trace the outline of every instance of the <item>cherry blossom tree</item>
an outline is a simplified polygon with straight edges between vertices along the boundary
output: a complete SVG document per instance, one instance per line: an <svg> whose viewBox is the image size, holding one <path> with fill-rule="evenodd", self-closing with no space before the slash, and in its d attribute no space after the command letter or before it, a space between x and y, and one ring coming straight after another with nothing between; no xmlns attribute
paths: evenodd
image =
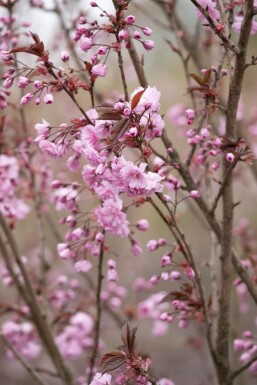
<svg viewBox="0 0 257 385"><path fill-rule="evenodd" d="M22 15L23 0L2 0L0 4L2 14L1 18L0 59L2 71L0 94L0 242L2 287L9 294L0 302L1 320L1 340L7 357L23 366L36 384L90 385L133 384L173 385L175 380L165 373L157 377L149 354L140 345L140 331L151 322L155 348L161 335L169 336L173 329L189 333L194 326L201 330L201 341L206 344L206 362L211 362L211 375L202 380L202 384L232 385L246 373L250 379L257 375L257 345L254 327L254 313L257 303L257 259L256 226L245 216L238 217L237 210L241 205L237 198L234 186L254 186L257 178L256 153L256 107L250 108L242 98L245 75L257 62L251 38L257 31L257 2L253 0L157 0L153 1L125 0L76 2L32 0L26 4L31 15L35 10L40 15L54 15L58 21L58 36L47 43ZM166 111L161 107L164 96L143 64L159 45L179 59L185 75L184 102L171 105ZM132 268L128 272L134 279L133 287L125 286L120 276L124 259L147 255L149 265L155 252L159 253L160 260L152 275L139 276ZM194 227L204 226L207 230L208 254L202 260L198 257L181 219L184 210L187 216L192 210ZM27 220L36 230L36 248L29 247L23 252L21 233ZM154 239L151 234L144 246L140 241L140 233L150 234L151 221L147 216L150 209L162 224ZM241 321L252 316L252 326L234 332L232 318L236 300ZM106 348L110 329L123 343L112 350ZM239 198L246 202L256 202L256 193L249 188L246 196ZM181 15L181 6L187 8L188 18L195 21L195 26L189 26ZM138 298L134 308L126 307L127 298L132 292ZM116 69L114 84L105 83L114 65ZM162 41L155 42L155 28L164 30ZM137 14L143 14L149 25L140 25ZM136 77L136 87L128 75L132 67ZM180 144L175 142L172 126L180 136ZM116 251L112 243L119 239L120 249ZM139 213L140 218L133 222L133 212ZM124 253L128 244L130 249L128 258ZM198 242L205 242L204 237L199 237ZM106 323L106 313L112 322ZM33 120L34 110L38 120ZM156 17L154 10L163 17Z"/></svg>

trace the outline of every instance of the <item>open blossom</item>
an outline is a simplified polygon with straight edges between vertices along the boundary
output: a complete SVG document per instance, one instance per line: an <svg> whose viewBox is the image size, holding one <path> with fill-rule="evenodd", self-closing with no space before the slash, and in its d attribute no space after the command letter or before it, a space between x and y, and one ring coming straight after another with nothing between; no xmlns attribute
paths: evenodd
<svg viewBox="0 0 257 385"><path fill-rule="evenodd" d="M57 345L61 352L64 357L73 360L80 358L87 348L88 349L92 348L93 341L90 335L93 329L93 319L87 314L83 312L79 311L73 315L70 319L69 323L55 339Z"/></svg>
<svg viewBox="0 0 257 385"><path fill-rule="evenodd" d="M134 110L134 112L141 114L146 108L147 106L147 110L150 114L150 112L158 112L160 108L160 98L161 94L160 91L158 91L156 87L152 87L148 86L142 95L139 102L137 106ZM130 97L132 101L133 98L138 92L143 91L143 87L137 87L133 92Z"/></svg>
<svg viewBox="0 0 257 385"><path fill-rule="evenodd" d="M46 135L48 134L50 130L50 126L48 122L43 119L42 118L42 123L37 123L35 126L36 131L37 129L38 135Z"/></svg>
<svg viewBox="0 0 257 385"><path fill-rule="evenodd" d="M34 327L30 322L26 322L20 323L10 320L7 321L2 324L2 332L3 334L21 355L28 359L33 359L39 356L41 351L41 347L38 343ZM14 358L13 353L8 349L7 354L9 358Z"/></svg>
<svg viewBox="0 0 257 385"><path fill-rule="evenodd" d="M129 226L128 228L129 223L126 218L126 214L122 210L122 203L121 199L117 198L116 200L109 199L103 202L102 206L98 206L95 210L95 213L97 217L97 221L99 225L103 227L107 232L125 237L130 233Z"/></svg>
<svg viewBox="0 0 257 385"><path fill-rule="evenodd" d="M97 372L93 378L93 379L90 384L91 385L111 385L111 381L112 377L111 375L106 373L104 374Z"/></svg>
<svg viewBox="0 0 257 385"><path fill-rule="evenodd" d="M108 69L106 64L102 64L101 63L94 65L92 68L92 74L96 76L103 77L105 77L107 75Z"/></svg>
<svg viewBox="0 0 257 385"><path fill-rule="evenodd" d="M43 99L46 105L47 104L52 104L53 102L53 95L49 93L47 93L44 97Z"/></svg>
<svg viewBox="0 0 257 385"><path fill-rule="evenodd" d="M208 9L208 13L213 20L218 20L220 17L220 12L217 10L216 5L216 1L214 0L198 0L198 2L205 10L206 8ZM204 15L197 9L196 12L197 15L203 23L206 19Z"/></svg>

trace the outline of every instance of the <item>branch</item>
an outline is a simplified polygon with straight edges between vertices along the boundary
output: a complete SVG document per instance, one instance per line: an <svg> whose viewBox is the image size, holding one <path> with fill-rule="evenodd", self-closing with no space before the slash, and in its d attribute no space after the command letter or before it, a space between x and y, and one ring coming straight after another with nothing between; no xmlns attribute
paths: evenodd
<svg viewBox="0 0 257 385"><path fill-rule="evenodd" d="M251 359L240 367L231 373L231 377L230 375L231 380L232 380L242 373L244 371L250 367L253 363L257 361L257 354L256 354L254 355L253 355Z"/></svg>
<svg viewBox="0 0 257 385"><path fill-rule="evenodd" d="M236 46L232 43L230 41L223 33L223 32L219 30L219 29L212 18L211 17L208 12L208 6L207 8L203 8L196 0L190 0L203 15L207 20L211 29L213 30L216 35L220 38L223 43L224 46L230 50L236 55L240 55L241 53L241 49L240 45Z"/></svg>
<svg viewBox="0 0 257 385"><path fill-rule="evenodd" d="M91 381L93 376L95 363L99 344L100 334L101 315L102 313L102 303L101 298L102 282L104 277L103 274L104 249L104 240L101 245L101 249L99 257L98 270L97 284L96 293L96 309L97 311L95 325L95 329L94 346L93 346L91 355L90 360L90 366L89 370L88 379L87 378L88 385Z"/></svg>
<svg viewBox="0 0 257 385"><path fill-rule="evenodd" d="M171 161L177 163L179 166L178 172L183 179L187 187L188 191L197 190L197 186L195 184L193 179L186 166L182 162L177 152L168 137L164 129L162 136L162 140L164 145L166 149L171 147L175 150L171 153L169 151L169 157ZM256 285L252 281L249 276L246 270L241 266L240 259L237 254L235 249L233 247L232 252L232 259L233 265L237 273L246 285L249 292L256 305L257 305L257 290ZM201 197L195 201L202 213L205 219L215 234L220 244L221 242L221 228L214 215L210 210L207 204L204 199Z"/></svg>
<svg viewBox="0 0 257 385"><path fill-rule="evenodd" d="M16 358L21 364L28 372L31 376L36 382L37 384L42 385L50 385L42 378L41 378L35 370L24 358L12 345L5 336L1 333L0 332L0 337L5 345L13 354Z"/></svg>
<svg viewBox="0 0 257 385"><path fill-rule="evenodd" d="M65 385L72 385L73 383L72 377L70 372L68 368L64 362L62 357L56 345L50 328L46 320L46 317L42 313L34 290L29 279L28 274L23 263L18 250L18 247L12 233L5 220L5 219L0 212L0 225L6 237L13 254L15 260L19 268L22 277L24 281L24 290L22 290L23 296L29 307L31 312L31 315L35 325L48 353L56 367ZM17 287L20 289L20 286Z"/></svg>

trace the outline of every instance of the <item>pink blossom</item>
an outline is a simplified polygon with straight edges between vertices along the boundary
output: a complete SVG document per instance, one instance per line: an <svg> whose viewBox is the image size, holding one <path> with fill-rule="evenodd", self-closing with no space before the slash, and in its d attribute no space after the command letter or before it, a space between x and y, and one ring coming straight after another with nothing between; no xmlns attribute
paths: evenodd
<svg viewBox="0 0 257 385"><path fill-rule="evenodd" d="M147 27L143 27L142 29L144 34L147 36L153 35L152 34L153 32L151 28Z"/></svg>
<svg viewBox="0 0 257 385"><path fill-rule="evenodd" d="M54 158L58 156L58 153L56 144L47 140L40 140L39 143L39 147L43 153L44 153L49 156Z"/></svg>
<svg viewBox="0 0 257 385"><path fill-rule="evenodd" d="M184 112L186 112L186 116L188 125L191 125L193 123L195 116L195 111L192 109L188 109Z"/></svg>
<svg viewBox="0 0 257 385"><path fill-rule="evenodd" d="M163 379L158 380L158 384L161 385L175 385L174 382L169 379L165 378L161 378Z"/></svg>
<svg viewBox="0 0 257 385"><path fill-rule="evenodd" d="M124 29L120 31L119 32L118 36L120 40L123 40L128 38L128 32Z"/></svg>
<svg viewBox="0 0 257 385"><path fill-rule="evenodd" d="M8 79L7 77L3 83L3 87L7 89L12 87L13 83L13 79L8 77Z"/></svg>
<svg viewBox="0 0 257 385"><path fill-rule="evenodd" d="M23 88L24 89L30 82L30 81L27 77L21 76L19 77L18 86L19 88Z"/></svg>
<svg viewBox="0 0 257 385"><path fill-rule="evenodd" d="M176 271L171 271L170 275L170 279L175 281L180 279L181 277L181 276L180 272Z"/></svg>
<svg viewBox="0 0 257 385"><path fill-rule="evenodd" d="M21 355L28 359L33 359L39 356L41 351L41 347L38 342L36 336L33 325L29 322L18 323L11 320L8 320L3 323L2 328L2 332L3 334ZM7 355L11 358L15 358L12 352L8 350Z"/></svg>
<svg viewBox="0 0 257 385"><path fill-rule="evenodd" d="M53 95L51 93L47 93L44 97L43 99L46 105L47 104L52 104L53 102Z"/></svg>
<svg viewBox="0 0 257 385"><path fill-rule="evenodd" d="M48 122L43 119L42 118L42 123L37 123L35 126L36 131L37 129L38 135L46 135L48 134L50 130L50 126Z"/></svg>
<svg viewBox="0 0 257 385"><path fill-rule="evenodd" d="M197 190L193 190L191 191L190 192L190 197L191 197L195 199L197 199L201 197L201 193Z"/></svg>
<svg viewBox="0 0 257 385"><path fill-rule="evenodd" d="M144 48L148 51L152 50L154 47L154 42L151 40L146 40L142 42L144 43L143 44Z"/></svg>
<svg viewBox="0 0 257 385"><path fill-rule="evenodd" d="M125 21L129 24L134 24L136 19L135 20L135 16L133 15L129 15L125 17Z"/></svg>
<svg viewBox="0 0 257 385"><path fill-rule="evenodd" d="M82 51L87 52L93 45L94 44L92 39L87 37L83 37L80 41L80 47Z"/></svg>
<svg viewBox="0 0 257 385"><path fill-rule="evenodd" d="M67 62L68 61L70 57L68 52L66 51L62 51L61 53L61 57L62 61Z"/></svg>
<svg viewBox="0 0 257 385"><path fill-rule="evenodd" d="M127 237L130 231L128 227L129 223L126 218L125 212L122 212L122 201L119 199L115 200L109 199L103 202L102 206L98 206L95 210L95 213L97 217L97 223L101 226L107 231L112 234L120 235L122 237Z"/></svg>
<svg viewBox="0 0 257 385"><path fill-rule="evenodd" d="M34 95L32 93L28 93L22 97L20 101L20 104L23 105L27 104L33 99Z"/></svg>
<svg viewBox="0 0 257 385"><path fill-rule="evenodd" d="M218 20L220 17L220 13L216 8L216 1L210 0L198 0L199 4L205 9L207 8L208 9L208 13L213 20ZM201 12L197 9L196 11L197 15L200 19L202 22L206 22L206 20L205 16L203 16Z"/></svg>
<svg viewBox="0 0 257 385"><path fill-rule="evenodd" d="M106 64L102 64L101 63L94 65L92 68L92 74L96 76L103 77L105 77L107 75L108 69Z"/></svg>
<svg viewBox="0 0 257 385"><path fill-rule="evenodd" d="M233 163L235 158L234 154L232 153L227 153L226 155L226 159L229 163Z"/></svg>
<svg viewBox="0 0 257 385"><path fill-rule="evenodd" d="M143 231L147 231L149 227L149 221L145 219L140 219L142 220L137 221L136 226L138 229L138 230Z"/></svg>
<svg viewBox="0 0 257 385"><path fill-rule="evenodd" d="M135 31L133 34L133 36L134 38L139 40L140 38L141 40L141 33L139 31Z"/></svg>
<svg viewBox="0 0 257 385"><path fill-rule="evenodd" d="M7 51L1 50L0 51L0 60L3 61L9 61L13 59L13 55Z"/></svg>
<svg viewBox="0 0 257 385"><path fill-rule="evenodd" d="M143 252L143 251L141 247L138 243L139 242L133 242L132 246L131 247L131 251L134 256L138 256L142 254Z"/></svg>
<svg viewBox="0 0 257 385"><path fill-rule="evenodd" d="M96 373L91 382L90 385L111 385L111 381L112 377L111 375L106 373L104 374L103 374L99 372L97 373Z"/></svg>

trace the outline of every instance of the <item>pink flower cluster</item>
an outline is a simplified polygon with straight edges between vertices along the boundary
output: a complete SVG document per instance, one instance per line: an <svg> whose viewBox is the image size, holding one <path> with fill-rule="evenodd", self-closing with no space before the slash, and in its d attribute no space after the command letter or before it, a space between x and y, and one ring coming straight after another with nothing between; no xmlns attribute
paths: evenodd
<svg viewBox="0 0 257 385"><path fill-rule="evenodd" d="M55 339L57 345L61 352L64 357L73 360L80 358L84 354L86 350L92 348L93 344L93 339L91 335L93 328L93 321L92 317L87 314L83 312L78 312L73 314L69 321L69 323Z"/></svg>
<svg viewBox="0 0 257 385"><path fill-rule="evenodd" d="M7 218L14 219L21 219L25 218L29 211L29 206L21 199L17 197L17 193L18 187L21 183L19 174L20 168L16 157L2 154L0 157L0 210L3 215Z"/></svg>
<svg viewBox="0 0 257 385"><path fill-rule="evenodd" d="M2 325L2 332L3 334L21 355L28 359L33 359L38 357L41 351L41 347L39 343L35 332L34 327L30 322L22 322L22 323L12 320L7 320ZM12 352L8 349L7 354L9 358L15 358Z"/></svg>
<svg viewBox="0 0 257 385"><path fill-rule="evenodd" d="M88 163L83 167L82 174L83 178L88 188L97 195L102 202L94 211L96 222L107 232L125 237L130 233L129 225L123 205L122 194L132 197L142 196L147 197L163 190L162 180L165 178L156 172L147 171L148 166L147 162L141 162L137 165L121 156L110 156L111 149L121 149L128 144L132 147L137 147L138 140L143 142L147 152L147 143L161 134L164 123L159 113L160 105L160 92L154 87L148 87L145 91L141 88L135 90L131 97L131 102L118 101L112 108L120 121L124 123L126 130L112 143L110 139L115 131L116 120L107 120L101 119L101 112L96 110L87 111L87 116L92 121L87 125L82 118L81 123L82 127L75 131L73 127L61 126L58 132L54 135L50 125L44 121L36 126L39 135L35 140L45 154L52 157L62 156L70 150L74 153L69 158L67 164L71 170L77 171L80 166L80 160L85 159ZM78 186L66 184L56 181L52 184L55 190L53 197L55 205L58 209L76 210L76 201L78 197ZM143 93L135 108L132 104L134 97L140 92ZM73 133L68 137L67 132ZM84 233L80 232L80 239Z"/></svg>
<svg viewBox="0 0 257 385"><path fill-rule="evenodd" d="M235 339L233 343L233 347L235 352L240 352L240 354L239 359L242 364L246 364L253 356L256 356L257 352L257 340L256 338L251 331L247 330L242 333L242 338L238 339ZM250 372L254 373L252 374L257 374L257 361L254 361L249 367Z"/></svg>

